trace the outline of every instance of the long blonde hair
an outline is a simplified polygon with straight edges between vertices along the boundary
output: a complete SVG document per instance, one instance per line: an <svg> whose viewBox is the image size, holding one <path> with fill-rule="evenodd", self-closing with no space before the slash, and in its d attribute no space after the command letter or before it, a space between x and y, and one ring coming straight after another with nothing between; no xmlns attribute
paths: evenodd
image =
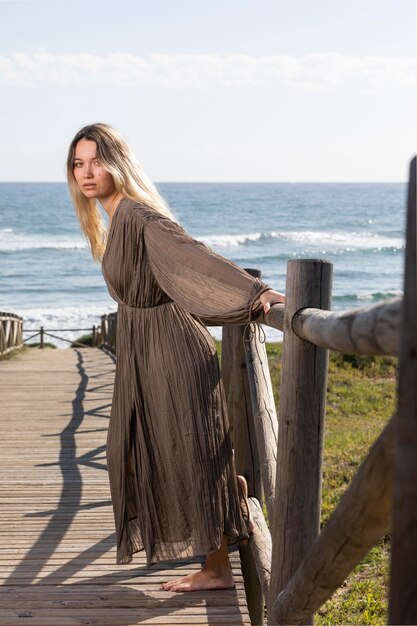
<svg viewBox="0 0 417 626"><path fill-rule="evenodd" d="M106 246L107 230L96 200L86 198L82 193L76 181L73 173L75 152L77 143L82 139L94 141L97 146L97 157L101 164L113 177L116 189L120 193L125 197L144 204L171 219L174 217L165 201L140 167L136 161L123 137L112 126L102 123L97 123L86 126L79 130L70 144L67 161L67 180L72 199L80 224L81 229L89 243L93 258L98 261L102 259Z"/></svg>

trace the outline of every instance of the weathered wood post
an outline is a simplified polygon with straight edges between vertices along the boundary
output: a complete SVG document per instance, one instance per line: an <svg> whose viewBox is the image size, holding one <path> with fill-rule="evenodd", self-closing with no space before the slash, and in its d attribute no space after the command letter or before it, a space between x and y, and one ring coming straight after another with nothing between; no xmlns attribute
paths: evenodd
<svg viewBox="0 0 417 626"><path fill-rule="evenodd" d="M265 343L259 335L264 332L261 327L254 322L246 331L245 340L245 350L249 384L252 406L252 411L255 428L255 442L257 446L260 463L262 482L268 516L269 526L273 527L273 517L274 513L277 452L278 423Z"/></svg>
<svg viewBox="0 0 417 626"><path fill-rule="evenodd" d="M402 335L399 362L398 395L398 406L395 431L393 500L392 507L392 546L389 624L417 624L417 442L417 322L416 221L416 157L411 161L408 194L407 229Z"/></svg>
<svg viewBox="0 0 417 626"><path fill-rule="evenodd" d="M101 328L100 345L105 346L107 345L108 337L108 324L107 315L105 314L101 316Z"/></svg>
<svg viewBox="0 0 417 626"><path fill-rule="evenodd" d="M242 475L247 479L249 496L253 496L262 502L262 485L259 458L256 443L246 362L243 339L243 326L228 325L223 327L222 338L222 376L224 380L229 419L233 426L234 461L237 473ZM264 607L263 596L255 565L249 545L239 547L248 607L252 624L258 626L264 623ZM245 270L252 275L260 277L260 270Z"/></svg>
<svg viewBox="0 0 417 626"><path fill-rule="evenodd" d="M18 323L19 332L18 333L18 343L19 347L23 347L23 318L20 317Z"/></svg>
<svg viewBox="0 0 417 626"><path fill-rule="evenodd" d="M96 345L96 327L97 326L93 325L92 330L92 347L95 347Z"/></svg>
<svg viewBox="0 0 417 626"><path fill-rule="evenodd" d="M42 325L40 328L40 349L43 349L44 347L44 328Z"/></svg>
<svg viewBox="0 0 417 626"><path fill-rule="evenodd" d="M248 484L248 493L261 501L262 497L262 484L259 457L256 445L256 436L252 411L251 397L247 372L247 367L243 336L244 326L229 325L222 328L222 376L226 395L229 418L233 426L234 459L237 472L245 477ZM250 275L260 277L261 271L254 269L245 269Z"/></svg>
<svg viewBox="0 0 417 626"><path fill-rule="evenodd" d="M5 322L4 322L5 342L6 351L9 352L10 350L10 339L11 323L10 316L7 316Z"/></svg>
<svg viewBox="0 0 417 626"><path fill-rule="evenodd" d="M116 355L117 341L117 313L112 313L108 315L108 347L109 351Z"/></svg>
<svg viewBox="0 0 417 626"><path fill-rule="evenodd" d="M290 260L287 266L286 297L285 309L281 388L280 394L276 489L274 524L272 531L272 555L270 595L268 605L268 623L274 625L278 624L273 602L289 581L318 534L320 517L323 433L328 365L328 351L298 338L291 328L293 316L301 309L307 307L329 309L331 304L332 263L321 260Z"/></svg>

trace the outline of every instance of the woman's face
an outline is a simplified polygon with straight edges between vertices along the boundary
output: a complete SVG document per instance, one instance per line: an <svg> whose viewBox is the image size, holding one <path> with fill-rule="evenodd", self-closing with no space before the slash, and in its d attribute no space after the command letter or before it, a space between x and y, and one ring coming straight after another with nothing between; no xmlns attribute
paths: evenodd
<svg viewBox="0 0 417 626"><path fill-rule="evenodd" d="M82 139L76 145L73 166L73 171L75 179L83 195L89 198L94 198L103 199L115 193L116 189L112 175L102 166L96 156L97 150L96 142L91 140Z"/></svg>

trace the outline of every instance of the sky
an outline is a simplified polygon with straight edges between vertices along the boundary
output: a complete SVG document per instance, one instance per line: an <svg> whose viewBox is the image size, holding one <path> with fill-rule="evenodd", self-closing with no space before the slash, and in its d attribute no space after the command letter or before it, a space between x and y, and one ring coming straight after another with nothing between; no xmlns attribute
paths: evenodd
<svg viewBox="0 0 417 626"><path fill-rule="evenodd" d="M0 181L64 181L67 147L78 129L89 123L106 122L116 127L127 140L145 171L154 181L333 182L399 182L407 179L408 163L416 150L416 9L414 0L159 0L71 1L0 0Z"/></svg>

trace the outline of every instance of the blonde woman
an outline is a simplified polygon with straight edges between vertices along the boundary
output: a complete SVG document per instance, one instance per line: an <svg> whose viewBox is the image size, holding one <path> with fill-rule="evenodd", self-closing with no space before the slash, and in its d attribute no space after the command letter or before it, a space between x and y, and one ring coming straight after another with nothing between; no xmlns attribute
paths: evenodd
<svg viewBox="0 0 417 626"><path fill-rule="evenodd" d="M118 304L116 375L107 443L107 459L117 538L117 563L129 563L134 552L145 549L148 568L152 563L204 554L207 561L200 571L161 585L167 591L184 591L231 588L234 584L228 556L228 545L249 538L251 520L244 519L239 496L246 486L235 474L224 398L215 346L203 322L245 324L273 303L284 301L284 296L190 237L175 221L167 205L136 163L126 143L116 130L106 124L95 124L81 128L70 145L67 166L69 186L82 230L89 242L93 257L102 263L102 270L110 294ZM108 232L103 222L97 199L109 216Z"/></svg>

